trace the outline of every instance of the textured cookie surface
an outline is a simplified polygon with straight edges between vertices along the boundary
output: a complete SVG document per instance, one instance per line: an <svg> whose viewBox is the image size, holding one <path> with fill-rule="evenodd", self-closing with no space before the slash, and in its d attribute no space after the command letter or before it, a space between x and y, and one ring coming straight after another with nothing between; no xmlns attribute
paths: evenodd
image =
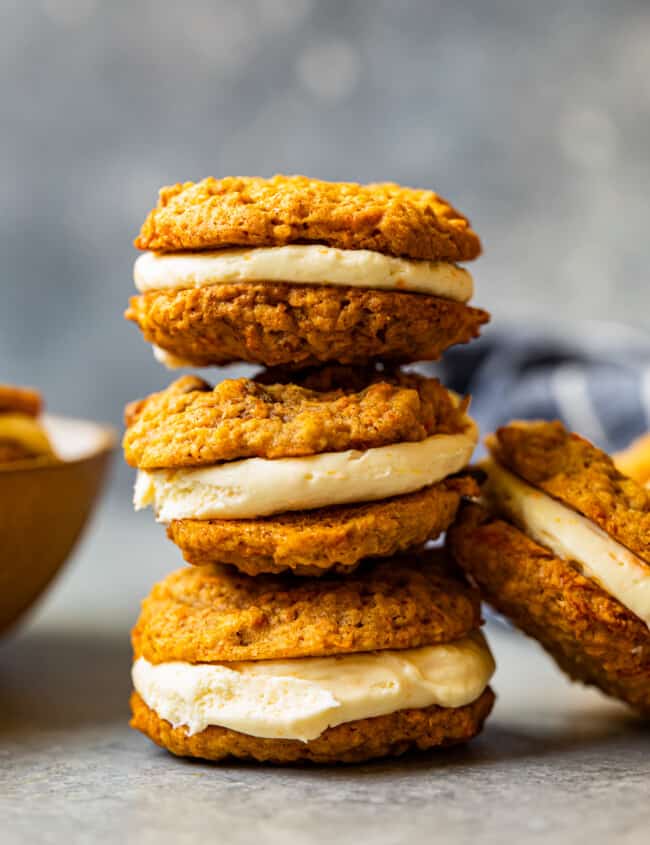
<svg viewBox="0 0 650 845"><path fill-rule="evenodd" d="M345 249L366 249L418 259L461 261L477 258L481 250L479 238L469 225L469 221L446 201L431 191L406 188L390 183L364 185L321 181L300 176L277 175L270 179L247 177L207 178L197 183L188 182L161 189L157 206L149 214L135 242L137 248L159 251L194 250L238 245L256 247L315 242Z"/></svg>
<svg viewBox="0 0 650 845"><path fill-rule="evenodd" d="M297 578L292 575L260 575L253 579L231 568L212 566L182 568L156 585L143 603L141 614L132 635L135 657L143 656L152 664L176 660L193 663L321 656L383 649L410 648L453 641L466 635L480 624L479 598L440 550L417 554L412 552L359 568L354 574L345 576L330 575L319 578Z"/></svg>
<svg viewBox="0 0 650 845"><path fill-rule="evenodd" d="M165 390L129 406L126 413L127 430L124 439L125 456L128 463L143 469L191 467L211 465L218 462L251 457L274 458L302 456L353 449L363 450L408 441L419 441L434 433L450 433L462 430L464 405L459 406L436 379L397 374L390 380L379 380L360 391L337 390L329 392L315 391L292 384L265 385L250 379L228 379L213 387L198 378L187 376L178 380Z"/></svg>
<svg viewBox="0 0 650 845"><path fill-rule="evenodd" d="M490 448L497 460L525 480L578 511L646 561L650 563L650 490L618 471L611 458L579 435L568 432L560 422L518 422L499 429L489 441Z"/></svg>
<svg viewBox="0 0 650 845"><path fill-rule="evenodd" d="M448 544L457 562L476 580L486 601L544 647L571 678L599 687L603 691L626 702L650 717L650 631L644 623L591 580L508 523L493 517L475 504L463 508L459 519L449 532Z"/></svg>
<svg viewBox="0 0 650 845"><path fill-rule="evenodd" d="M305 761L317 763L358 762L384 756L397 756L412 748L421 750L465 742L479 733L494 704L494 695L488 687L476 701L467 706L453 709L436 707L406 710L378 717L350 722L328 729L318 738L306 743L295 740L263 739L243 734L221 727L212 726L190 737L184 727L175 728L149 708L135 692L131 699L132 718L131 726L139 730L160 746L179 756L190 756L216 761L230 757L282 764Z"/></svg>
<svg viewBox="0 0 650 845"><path fill-rule="evenodd" d="M12 412L13 413L20 413L35 417L39 415L42 409L42 399L39 392L30 388L22 387L6 384L0 384L0 413Z"/></svg>
<svg viewBox="0 0 650 845"><path fill-rule="evenodd" d="M147 341L195 366L220 365L240 361L270 366L303 367L326 362L363 363L377 359L401 363L438 359L449 346L467 342L478 336L480 328L490 318L486 312L457 302L415 293L279 283L220 284L191 290L152 292L132 298L125 316L139 325Z"/></svg>
<svg viewBox="0 0 650 845"><path fill-rule="evenodd" d="M186 560L191 564L227 563L250 575L290 570L299 575L319 575L329 571L342 572L354 570L362 559L373 556L388 556L438 537L453 520L461 497L476 495L479 489L470 477L460 477L447 480L414 493L368 504L333 507L257 519L235 520L176 520L168 525L168 535L181 549Z"/></svg>

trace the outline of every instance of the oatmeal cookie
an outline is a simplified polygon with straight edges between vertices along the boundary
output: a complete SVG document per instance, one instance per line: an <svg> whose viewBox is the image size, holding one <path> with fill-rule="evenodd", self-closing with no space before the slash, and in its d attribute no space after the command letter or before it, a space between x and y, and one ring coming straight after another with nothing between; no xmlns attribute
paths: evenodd
<svg viewBox="0 0 650 845"><path fill-rule="evenodd" d="M42 410L42 398L40 393L34 389L6 384L0 384L0 414L5 413L19 413L34 417L38 417Z"/></svg>
<svg viewBox="0 0 650 845"><path fill-rule="evenodd" d="M21 443L14 441L0 438L0 464L7 463L12 463L17 461L26 460L35 457L34 453Z"/></svg>
<svg viewBox="0 0 650 845"><path fill-rule="evenodd" d="M221 284L196 289L155 291L132 297L125 317L138 325L146 340L178 359L195 366L221 365L241 361L272 367L277 366L304 367L323 363L362 364L374 360L402 363L438 359L448 347L473 340L490 317L487 312L461 303L419 293L269 282Z"/></svg>
<svg viewBox="0 0 650 845"><path fill-rule="evenodd" d="M382 716L345 723L328 729L316 739L306 742L295 740L258 738L221 727L211 726L196 734L189 736L185 727L174 728L146 705L137 693L133 693L131 700L132 717L131 726L139 730L160 746L179 756L190 756L216 761L231 757L283 764L306 761L314 763L354 763L384 756L397 756L411 749L424 750L439 746L447 746L467 741L479 733L493 706L494 695L489 686L477 700L466 706L457 708L444 708L436 706L420 709L403 710Z"/></svg>
<svg viewBox="0 0 650 845"><path fill-rule="evenodd" d="M167 528L168 537L179 546L187 562L196 565L215 563L232 564L245 574L280 573L289 570L298 575L321 575L327 572L352 572L364 558L388 556L437 538L453 520L462 496L472 496L478 494L478 487L471 478L464 476L449 479L414 493L360 505L336 506L255 519L173 520Z"/></svg>
<svg viewBox="0 0 650 845"><path fill-rule="evenodd" d="M42 410L42 399L39 392L30 388L20 387L7 384L0 384L0 464L13 464L17 462L46 457L54 461L56 457L51 443L45 429L38 418Z"/></svg>
<svg viewBox="0 0 650 845"><path fill-rule="evenodd" d="M161 251L213 249L228 246L267 246L314 242L345 249L365 249L417 259L463 261L476 258L482 250L479 239L466 218L433 191L412 189L389 183L363 185L322 181L301 176L277 175L270 179L251 177L206 178L197 183L188 182L161 188L157 205L148 215L134 244L139 249Z"/></svg>
<svg viewBox="0 0 650 845"><path fill-rule="evenodd" d="M182 568L158 583L144 602L132 636L135 658L142 656L150 662L224 662L323 656L386 649L410 648L454 641L467 635L481 624L479 594L468 585L459 571L439 549L423 552L410 552L397 557L362 566L353 575L297 578L291 575L262 575L252 578L230 568L213 565Z"/></svg>
<svg viewBox="0 0 650 845"><path fill-rule="evenodd" d="M434 379L418 376L374 382L360 391L337 390L328 392L310 390L298 385L264 385L249 379L227 379L213 388L203 380L187 376L178 380L165 390L128 406L125 415L127 430L123 441L127 463L141 469L196 467L251 457L274 458L303 456L354 449L363 450L403 442L417 442L435 433L455 433L462 430L466 403L460 403Z"/></svg>
<svg viewBox="0 0 650 845"><path fill-rule="evenodd" d="M588 441L576 434L568 432L560 422L514 422L498 430L487 442L496 460L528 483L544 491L588 518L619 542L650 564L650 491L618 470L611 458Z"/></svg>
<svg viewBox="0 0 650 845"><path fill-rule="evenodd" d="M448 545L456 560L478 585L486 601L544 647L571 678L599 688L604 692L626 702L646 716L650 718L650 631L647 625L592 580L584 577L572 563L561 559L528 537L520 530L476 505L466 505L448 535Z"/></svg>

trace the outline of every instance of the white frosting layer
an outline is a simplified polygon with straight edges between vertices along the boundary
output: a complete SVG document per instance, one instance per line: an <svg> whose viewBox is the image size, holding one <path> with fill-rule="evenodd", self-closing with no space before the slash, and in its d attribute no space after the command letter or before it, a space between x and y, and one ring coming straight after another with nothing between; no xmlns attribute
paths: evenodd
<svg viewBox="0 0 650 845"><path fill-rule="evenodd" d="M650 565L614 539L590 520L514 475L495 461L490 460L481 465L488 474L488 480L483 489L486 499L530 537L553 552L558 557L578 563L585 575L596 582L607 592L643 621L650 627Z"/></svg>
<svg viewBox="0 0 650 845"><path fill-rule="evenodd" d="M434 435L419 442L408 442L360 451L333 452L304 457L275 459L251 458L198 469L139 471L135 485L134 502L136 510L152 505L160 521L167 522L175 519L254 518L281 512L312 509L331 505L372 501L412 492L439 481L465 467L471 458L478 436L476 425L467 417L463 433Z"/></svg>
<svg viewBox="0 0 650 845"><path fill-rule="evenodd" d="M137 289L141 292L160 290L195 288L227 283L259 281L348 286L364 288L419 292L462 302L469 301L473 292L473 280L468 271L452 263L403 259L368 250L346 250L315 244L297 244L275 247L241 248L226 248L214 251L167 253L146 252L137 259L134 266L134 278Z"/></svg>
<svg viewBox="0 0 650 845"><path fill-rule="evenodd" d="M486 688L495 668L494 660L482 635L477 632L455 643L403 650L353 654L330 657L219 664L194 664L175 662L153 665L141 657L134 663L132 673L134 687L147 706L175 727L184 726L190 736L211 725L219 726L257 737L308 741L316 738L328 728L344 723L386 714L409 708L423 708L435 705L450 708L465 706L476 700Z"/></svg>

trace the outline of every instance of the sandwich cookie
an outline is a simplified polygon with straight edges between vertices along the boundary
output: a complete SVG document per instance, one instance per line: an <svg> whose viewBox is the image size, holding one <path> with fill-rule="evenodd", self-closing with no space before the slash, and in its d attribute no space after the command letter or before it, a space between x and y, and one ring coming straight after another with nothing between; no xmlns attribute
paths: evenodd
<svg viewBox="0 0 650 845"><path fill-rule="evenodd" d="M406 362L437 359L447 347L474 339L490 315L467 304L473 293L472 277L457 264L478 257L481 243L466 218L435 193L386 184L331 183L298 176L276 176L271 179L251 178L210 179L163 188L134 245L145 252L135 263L134 276L139 295L132 298L125 317L136 322L161 361L172 367L215 365L243 361L265 365L301 367L330 362L366 364L371 361Z"/></svg>
<svg viewBox="0 0 650 845"><path fill-rule="evenodd" d="M489 602L545 648L569 676L624 701L648 717L650 709L650 491L617 470L611 458L582 437L568 432L559 422L513 422L487 440L492 457L482 465L488 478L482 488L483 506L467 505L448 535L448 543L458 563L472 576Z"/></svg>
<svg viewBox="0 0 650 845"><path fill-rule="evenodd" d="M38 419L42 409L42 398L38 392L29 388L0 384L0 464L4 464L44 457L56 458L49 439Z"/></svg>
<svg viewBox="0 0 650 845"><path fill-rule="evenodd" d="M480 598L440 550L416 555L410 554L363 567L353 575L312 579L265 575L253 579L216 565L179 570L157 585L146 600L133 633L134 662L133 667L132 726L174 754L218 760L231 756L280 763L307 761L320 763L353 762L466 741L479 733L495 699L488 685L495 665L480 629Z"/></svg>
<svg viewBox="0 0 650 845"><path fill-rule="evenodd" d="M249 379L229 379L214 387L195 377L181 378L164 391L127 407L124 449L127 462L138 469L134 499L137 510L150 505L191 564L229 563L248 573L293 571L300 575L351 570L366 556L386 556L437 537L452 521L462 495L472 495L477 491L471 478L456 476L467 466L477 440L477 428L467 415L467 403L443 388L437 380L404 373L374 373L363 388L358 377L327 370L305 378L305 384L265 384Z"/></svg>

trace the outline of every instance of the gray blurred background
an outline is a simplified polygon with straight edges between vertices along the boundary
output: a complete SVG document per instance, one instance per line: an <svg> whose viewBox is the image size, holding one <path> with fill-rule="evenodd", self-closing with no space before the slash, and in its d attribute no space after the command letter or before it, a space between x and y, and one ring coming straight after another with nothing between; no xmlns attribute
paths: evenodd
<svg viewBox="0 0 650 845"><path fill-rule="evenodd" d="M484 241L485 255L475 267L476 303L491 310L495 321L518 319L555 321L559 316L613 319L644 327L650 303L648 225L650 106L650 4L645 0L573 2L526 0L348 0L133 0L0 0L0 40L2 126L0 238L3 260L0 305L0 380L39 385L53 411L119 422L124 402L164 385L171 378L153 359L135 327L121 319L131 289L132 241L160 185L211 175L299 172L330 179L391 180L438 190L469 215ZM97 621L98 594L113 594L128 619L151 579L181 562L149 514L130 512L130 475L117 458L110 496L53 602L62 614L79 604Z"/></svg>

